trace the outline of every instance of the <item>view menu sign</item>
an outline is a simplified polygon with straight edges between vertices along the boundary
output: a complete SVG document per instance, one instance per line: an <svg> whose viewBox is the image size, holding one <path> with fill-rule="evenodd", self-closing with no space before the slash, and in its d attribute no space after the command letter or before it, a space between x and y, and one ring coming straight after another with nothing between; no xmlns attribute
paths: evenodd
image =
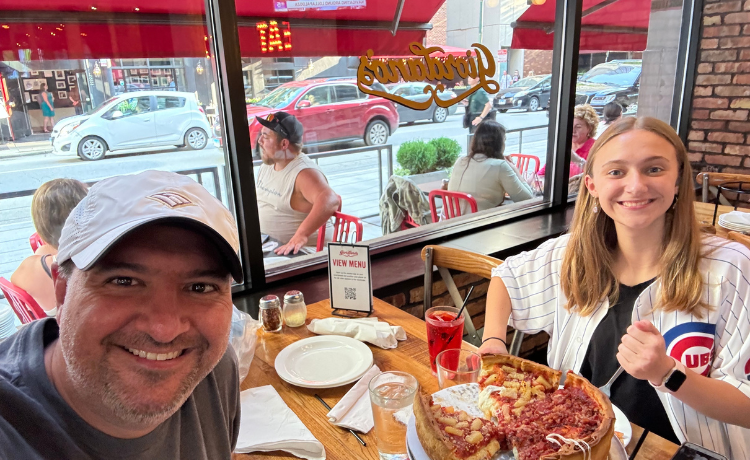
<svg viewBox="0 0 750 460"><path fill-rule="evenodd" d="M477 43L473 44L476 58L472 57L471 51L467 51L465 56L448 55L444 57L431 57L430 54L445 52L442 48L436 46L427 48L414 41L410 46L410 51L416 57L407 59L399 58L373 59L373 50L368 50L365 56L360 57L360 62L357 73L358 88L365 93L384 98L416 110L426 110L434 101L439 107L447 108L470 96L482 87L490 95L497 93L501 87L498 82L490 79L495 73L496 68L494 56L485 46ZM412 82L452 80L457 76L463 79L470 78L479 79L478 83L462 94L452 99L445 100L438 97L438 93L446 89L441 82L433 86L427 85L424 89L424 94L431 93L431 97L422 103L390 93L369 88L376 80L382 84L397 83L401 81Z"/></svg>
<svg viewBox="0 0 750 460"><path fill-rule="evenodd" d="M328 243L329 265L329 283L331 307L335 310L350 310L370 313L372 309L372 289L370 265L369 247L365 245L355 245L335 243Z"/></svg>

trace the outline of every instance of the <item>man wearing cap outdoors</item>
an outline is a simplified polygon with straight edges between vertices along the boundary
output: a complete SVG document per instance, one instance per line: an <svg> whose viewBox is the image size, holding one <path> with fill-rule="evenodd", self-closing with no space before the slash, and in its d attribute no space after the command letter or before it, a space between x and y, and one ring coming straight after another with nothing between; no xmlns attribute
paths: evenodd
<svg viewBox="0 0 750 460"><path fill-rule="evenodd" d="M174 173L149 171L136 175L115 177L96 183L67 219L60 240L58 258L53 273L58 310L57 317L34 321L0 344L0 459L229 459L237 440L240 419L239 384L236 357L228 342L232 311L231 279L242 280L237 231L231 213L194 180Z"/></svg>
<svg viewBox="0 0 750 460"><path fill-rule="evenodd" d="M338 209L340 204L339 198L329 186L326 178L316 163L301 152L303 127L296 117L284 112L277 112L264 118L256 117L263 127L259 138L259 142L263 164L258 171L256 191L261 232L268 235L281 242L281 246L274 251L278 254L285 255L301 251L314 253L317 242L318 231Z"/></svg>

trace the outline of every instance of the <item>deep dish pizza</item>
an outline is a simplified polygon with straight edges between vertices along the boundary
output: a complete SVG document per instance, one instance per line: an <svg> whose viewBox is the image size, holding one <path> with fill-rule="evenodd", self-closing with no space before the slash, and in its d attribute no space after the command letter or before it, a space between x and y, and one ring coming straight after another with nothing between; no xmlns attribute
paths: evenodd
<svg viewBox="0 0 750 460"><path fill-rule="evenodd" d="M432 460L488 460L498 451L512 450L517 460L555 460L559 459L606 460L614 428L614 414L609 399L585 379L571 372L567 374L564 388L558 389L561 373L542 365L508 355L484 356L479 382L480 392L476 405L484 412L486 418L475 418L465 412L435 404L431 398L423 395L415 399L414 411L418 437L425 451Z"/></svg>

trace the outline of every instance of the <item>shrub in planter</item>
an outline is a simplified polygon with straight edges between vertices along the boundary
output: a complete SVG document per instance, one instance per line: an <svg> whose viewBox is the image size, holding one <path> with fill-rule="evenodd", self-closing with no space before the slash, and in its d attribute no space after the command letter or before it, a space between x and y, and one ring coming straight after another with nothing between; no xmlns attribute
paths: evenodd
<svg viewBox="0 0 750 460"><path fill-rule="evenodd" d="M422 174L434 170L437 159L436 147L422 140L406 141L400 146L397 155L397 160L401 167L407 169L413 174Z"/></svg>
<svg viewBox="0 0 750 460"><path fill-rule="evenodd" d="M461 146L456 140L445 137L430 139L429 144L433 145L436 149L437 158L435 166L438 169L452 167L459 156L461 152Z"/></svg>

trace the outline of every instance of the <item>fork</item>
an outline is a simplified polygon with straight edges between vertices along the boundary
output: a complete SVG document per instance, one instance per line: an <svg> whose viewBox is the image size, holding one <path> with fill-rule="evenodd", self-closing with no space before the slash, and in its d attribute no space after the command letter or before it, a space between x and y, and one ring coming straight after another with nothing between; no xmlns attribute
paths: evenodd
<svg viewBox="0 0 750 460"><path fill-rule="evenodd" d="M622 373L624 369L621 365L605 385L598 388L603 393L609 398L611 395L611 386Z"/></svg>

